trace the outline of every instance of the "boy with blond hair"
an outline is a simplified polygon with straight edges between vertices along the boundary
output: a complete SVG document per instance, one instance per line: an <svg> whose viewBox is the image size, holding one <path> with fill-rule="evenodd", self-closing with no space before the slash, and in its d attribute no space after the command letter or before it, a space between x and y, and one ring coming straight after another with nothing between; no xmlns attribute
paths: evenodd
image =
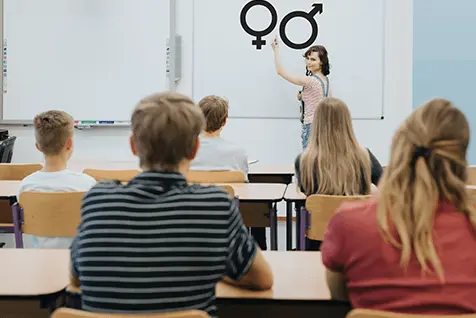
<svg viewBox="0 0 476 318"><path fill-rule="evenodd" d="M85 174L67 170L67 164L73 152L74 120L67 112L56 110L51 110L38 114L34 119L34 127L35 131L36 147L44 156L44 165L43 169L30 175L23 179L20 185L19 194L25 191L48 192L64 192L87 191L96 183L95 179ZM32 247L37 248L69 248L72 242L73 238L51 237L41 237L25 235L26 246L29 246L28 241L32 240Z"/></svg>
<svg viewBox="0 0 476 318"><path fill-rule="evenodd" d="M180 94L170 92L148 96L141 100L134 111L131 119L132 133L130 144L133 154L139 157L142 172L127 184L112 181L102 182L91 189L83 199L82 216L78 234L71 248L72 282L82 289L82 309L88 311L113 313L155 313L195 309L205 311L212 316L216 315L215 296L215 285L223 279L230 283L252 288L265 289L271 288L273 280L269 265L243 225L238 207L233 199L222 189L216 186L189 185L185 177L199 147L199 135L204 125L203 115L198 107L188 98Z"/></svg>

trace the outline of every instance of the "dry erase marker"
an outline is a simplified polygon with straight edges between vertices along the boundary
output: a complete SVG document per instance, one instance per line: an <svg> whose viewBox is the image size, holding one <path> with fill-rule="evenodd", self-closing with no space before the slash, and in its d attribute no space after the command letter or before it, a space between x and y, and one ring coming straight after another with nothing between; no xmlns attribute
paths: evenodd
<svg viewBox="0 0 476 318"><path fill-rule="evenodd" d="M113 124L116 122L114 121L99 121L99 124Z"/></svg>

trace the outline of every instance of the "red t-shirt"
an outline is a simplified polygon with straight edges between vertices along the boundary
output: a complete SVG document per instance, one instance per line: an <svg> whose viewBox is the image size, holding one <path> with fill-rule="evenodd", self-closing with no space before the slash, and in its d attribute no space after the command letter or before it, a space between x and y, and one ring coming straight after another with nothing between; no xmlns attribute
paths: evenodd
<svg viewBox="0 0 476 318"><path fill-rule="evenodd" d="M433 241L439 257L442 263L446 282L442 284L434 273L422 276L421 268L413 254L406 273L400 266L400 250L385 242L377 226L376 213L376 197L369 200L347 203L341 206L328 225L321 248L323 264L332 271L342 272L346 280L350 299L354 308L363 308L403 313L426 314L459 314L476 312L476 239L470 223L465 216L458 212L455 206L445 203L440 203L435 216Z"/></svg>

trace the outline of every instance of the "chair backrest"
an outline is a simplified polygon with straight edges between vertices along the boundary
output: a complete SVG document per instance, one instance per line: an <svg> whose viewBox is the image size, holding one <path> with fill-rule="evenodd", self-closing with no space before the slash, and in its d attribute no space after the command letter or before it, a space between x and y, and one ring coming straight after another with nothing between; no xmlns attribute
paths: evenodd
<svg viewBox="0 0 476 318"><path fill-rule="evenodd" d="M468 177L467 184L470 185L476 185L476 166L469 166L467 167Z"/></svg>
<svg viewBox="0 0 476 318"><path fill-rule="evenodd" d="M202 311L195 310L174 312L169 313L151 314L120 314L98 313L89 312L78 310L66 308L59 308L52 314L51 318L147 318L209 318L210 316L206 313Z"/></svg>
<svg viewBox="0 0 476 318"><path fill-rule="evenodd" d="M334 215L338 207L344 202L354 201L367 199L371 197L370 195L354 196L344 196L322 195L316 194L308 197L305 204L306 209L310 214L310 226L306 233L307 237L313 240L323 240L324 233L330 220Z"/></svg>
<svg viewBox="0 0 476 318"><path fill-rule="evenodd" d="M110 170L90 169L86 169L82 172L92 177L97 181L106 180L118 180L121 182L127 182L131 180L141 172L138 170Z"/></svg>
<svg viewBox="0 0 476 318"><path fill-rule="evenodd" d="M16 140L16 136L11 136L6 139L0 142L0 163L11 163L11 162L13 155L14 145Z"/></svg>
<svg viewBox="0 0 476 318"><path fill-rule="evenodd" d="M33 192L25 191L20 194L19 203L23 210L23 218L22 233L39 236L54 237L75 237L80 221L80 215L81 205L85 192Z"/></svg>
<svg viewBox="0 0 476 318"><path fill-rule="evenodd" d="M226 185L221 185L220 187L224 189L233 199L235 196L235 192L232 186Z"/></svg>
<svg viewBox="0 0 476 318"><path fill-rule="evenodd" d="M44 167L40 164L20 164L0 163L0 180L14 180L18 181L23 179L27 176L33 173L42 169Z"/></svg>
<svg viewBox="0 0 476 318"><path fill-rule="evenodd" d="M190 170L187 174L186 178L188 182L193 183L244 183L246 179L244 173L240 171L208 171Z"/></svg>
<svg viewBox="0 0 476 318"><path fill-rule="evenodd" d="M476 318L476 314L449 315L422 315L393 313L389 312L373 310L365 309L352 309L346 316L346 318Z"/></svg>

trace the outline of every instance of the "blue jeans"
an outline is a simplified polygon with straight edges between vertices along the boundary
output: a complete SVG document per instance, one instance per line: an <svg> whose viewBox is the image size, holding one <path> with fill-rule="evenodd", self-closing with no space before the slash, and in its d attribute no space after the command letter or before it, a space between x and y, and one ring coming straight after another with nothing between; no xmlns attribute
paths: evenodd
<svg viewBox="0 0 476 318"><path fill-rule="evenodd" d="M303 124L302 127L301 139L302 145L303 150L305 150L307 147L311 130L311 124Z"/></svg>

